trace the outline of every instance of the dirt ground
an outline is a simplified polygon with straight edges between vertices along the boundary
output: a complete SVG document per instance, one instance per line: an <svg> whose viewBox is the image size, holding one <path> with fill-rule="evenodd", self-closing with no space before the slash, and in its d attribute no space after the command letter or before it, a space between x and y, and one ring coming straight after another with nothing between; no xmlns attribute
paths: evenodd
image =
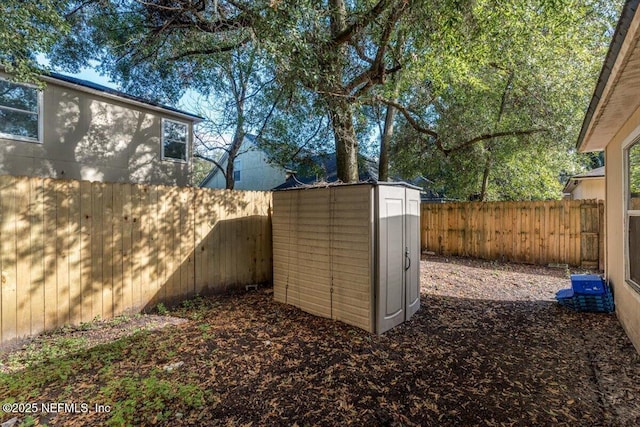
<svg viewBox="0 0 640 427"><path fill-rule="evenodd" d="M566 270L454 258L430 257L422 261L422 307L411 320L379 337L335 321L314 317L294 308L273 302L271 288L238 295L208 298L171 313L190 321L131 337L104 361L89 355L77 354L64 361L75 366L69 378L49 380L34 393L41 400L107 401L116 409L125 402L133 407L124 423L139 425L365 425L369 426L432 425L640 425L640 359L614 315L577 313L560 306L552 299L558 289L570 286ZM166 409L161 418L148 416L143 396L138 402L133 396L144 378L154 377L180 385L193 385L203 399L197 403L175 397L160 404ZM46 418L51 425L99 425L115 421L113 413L61 414ZM0 383L0 398L22 399L27 391L10 385L10 380L37 373L37 367L13 374ZM130 388L112 387L115 380L125 378L133 384ZM0 422L10 417L1 413Z"/></svg>

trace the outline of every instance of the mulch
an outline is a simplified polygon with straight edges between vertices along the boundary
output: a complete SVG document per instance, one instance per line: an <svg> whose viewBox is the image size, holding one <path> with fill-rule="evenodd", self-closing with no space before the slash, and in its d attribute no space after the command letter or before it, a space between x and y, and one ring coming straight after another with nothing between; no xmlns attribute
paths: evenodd
<svg viewBox="0 0 640 427"><path fill-rule="evenodd" d="M271 288L239 295L205 298L193 309L202 315L192 316L189 310L178 312L192 320L149 333L145 348L157 347L146 360L128 364L127 352L135 352L135 341L117 362L119 375L139 376L170 363L182 362L180 367L165 375L205 390L206 405L194 411L176 410L176 416L160 425L364 425L371 426L454 425L640 425L640 358L613 314L574 313L552 300L556 290L569 286L568 271L523 265L428 256L421 265L423 291L420 311L410 320L379 337L342 323L315 317L290 306L273 302ZM108 414L61 414L51 420L52 425L98 425L107 421ZM81 390L86 383L98 387L102 380L99 367L93 366L64 381ZM39 398L56 400L64 388L62 384L44 389Z"/></svg>

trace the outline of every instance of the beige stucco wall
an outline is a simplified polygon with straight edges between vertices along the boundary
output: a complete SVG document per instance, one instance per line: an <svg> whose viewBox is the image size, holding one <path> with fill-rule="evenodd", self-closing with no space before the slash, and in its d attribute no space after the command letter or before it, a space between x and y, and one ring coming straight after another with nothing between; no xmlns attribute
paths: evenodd
<svg viewBox="0 0 640 427"><path fill-rule="evenodd" d="M617 316L638 351L640 351L640 295L625 282L625 240L624 183L624 163L623 148L640 136L640 109L638 109L619 131L606 148L606 212L605 216L606 224L606 260L605 273L614 290ZM628 262L640 262L636 259Z"/></svg>
<svg viewBox="0 0 640 427"><path fill-rule="evenodd" d="M0 138L0 175L35 176L110 182L125 182L184 186L189 184L190 164L161 159L161 119L166 118L186 123L192 135L192 123L174 116L170 112L164 113L49 82L43 92L43 126L41 138L42 143L29 142Z"/></svg>
<svg viewBox="0 0 640 427"><path fill-rule="evenodd" d="M575 200L591 200L589 199L604 200L605 198L605 182L604 178L592 178L590 179L586 179L580 180L577 186L572 193L572 199Z"/></svg>
<svg viewBox="0 0 640 427"><path fill-rule="evenodd" d="M234 183L234 189L239 190L246 190L267 191L285 182L286 178L286 172L284 168L275 166L269 163L266 155L263 151L256 149L249 143L243 143L240 155L236 158L241 160L241 180ZM205 188L224 189L226 185L224 174L218 171L204 186ZM226 168L226 160L221 166Z"/></svg>

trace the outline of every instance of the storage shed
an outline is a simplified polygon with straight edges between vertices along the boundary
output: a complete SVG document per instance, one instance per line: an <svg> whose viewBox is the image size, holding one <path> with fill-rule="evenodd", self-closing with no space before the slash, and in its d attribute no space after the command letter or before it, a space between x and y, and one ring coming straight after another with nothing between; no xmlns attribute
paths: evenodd
<svg viewBox="0 0 640 427"><path fill-rule="evenodd" d="M407 184L387 183L360 183L356 184L341 184L323 187L287 189L273 193L273 218L274 297L276 301L290 304L312 314L342 321L374 333L382 333L407 320L420 308L419 262L420 258L420 195L418 189Z"/></svg>

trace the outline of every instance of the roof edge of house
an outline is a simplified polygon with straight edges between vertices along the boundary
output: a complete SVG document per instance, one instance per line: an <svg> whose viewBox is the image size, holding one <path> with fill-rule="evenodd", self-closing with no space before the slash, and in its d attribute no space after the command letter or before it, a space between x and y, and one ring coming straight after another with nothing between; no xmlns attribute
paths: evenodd
<svg viewBox="0 0 640 427"><path fill-rule="evenodd" d="M143 98L131 95L116 89L111 88L92 82L74 77L65 75L58 73L57 72L43 72L40 77L43 81L73 88L84 92L91 93L113 99L116 99L146 108L154 110L161 111L178 116L196 123L202 122L207 119L200 116L169 106L159 103L147 100Z"/></svg>
<svg viewBox="0 0 640 427"><path fill-rule="evenodd" d="M617 59L631 23L635 15L640 0L627 0L623 7L620 19L618 22L602 68L600 72L592 98L586 112L576 145L576 149L580 150L592 119L608 81L615 63Z"/></svg>

